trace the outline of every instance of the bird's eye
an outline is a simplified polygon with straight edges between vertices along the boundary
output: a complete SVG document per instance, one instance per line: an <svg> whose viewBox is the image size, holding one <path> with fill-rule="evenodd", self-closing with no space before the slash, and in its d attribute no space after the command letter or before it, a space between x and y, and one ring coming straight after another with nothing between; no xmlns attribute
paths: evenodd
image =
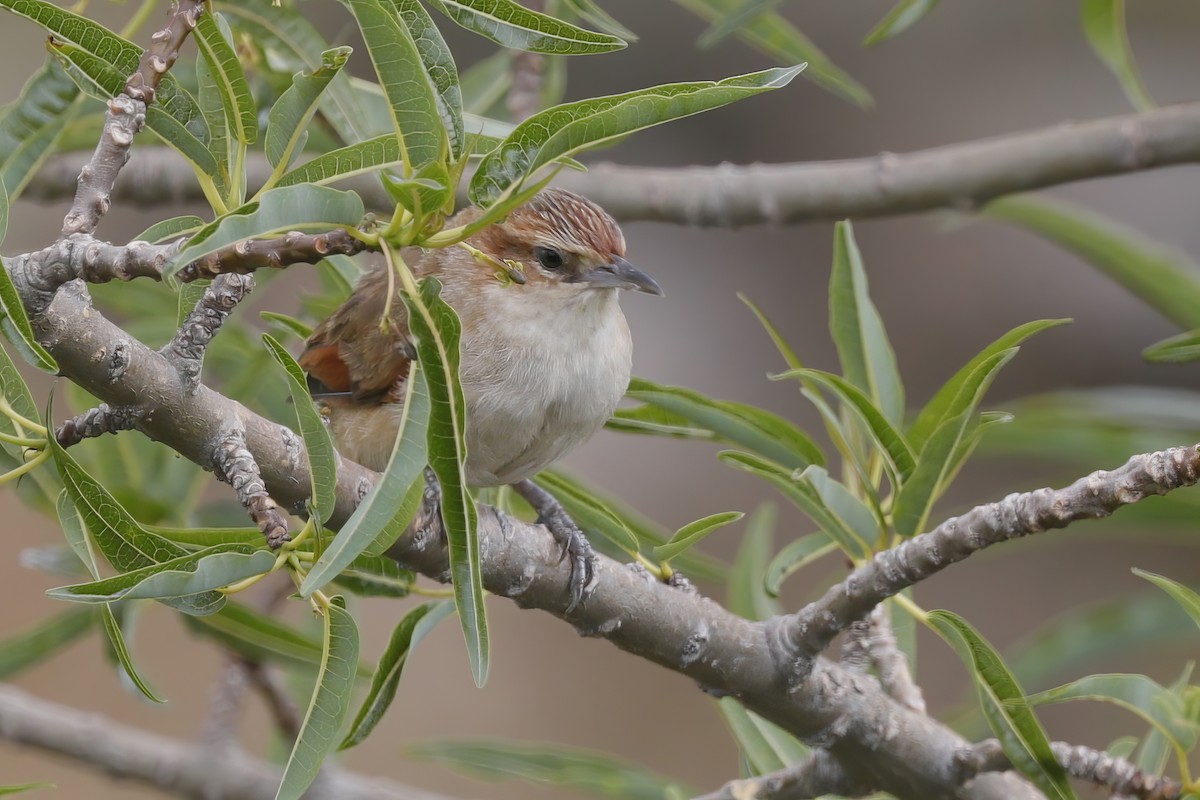
<svg viewBox="0 0 1200 800"><path fill-rule="evenodd" d="M564 264L565 260L563 254L554 248L539 246L534 249L534 254L541 266L548 270L559 270Z"/></svg>

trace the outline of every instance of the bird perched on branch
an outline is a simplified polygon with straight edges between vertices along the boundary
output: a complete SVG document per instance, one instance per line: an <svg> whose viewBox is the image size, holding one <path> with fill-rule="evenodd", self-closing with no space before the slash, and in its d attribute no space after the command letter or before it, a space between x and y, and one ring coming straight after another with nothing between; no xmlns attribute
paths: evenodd
<svg viewBox="0 0 1200 800"><path fill-rule="evenodd" d="M462 320L460 378L467 408L465 479L474 488L509 484L530 503L571 560L571 608L580 602L592 582L593 557L589 544L558 502L529 479L600 430L629 386L632 342L617 296L622 288L661 296L659 284L625 259L625 239L613 218L585 197L551 188L457 246L403 255L417 277L434 276L443 284L442 296ZM325 404L337 448L345 456L377 471L386 467L400 420L410 361L416 356L404 304L388 293L399 290L384 266L366 273L345 303L314 330L300 359L316 398ZM463 225L478 217L479 209L461 210L449 224ZM495 264L515 263L520 268L498 273Z"/></svg>

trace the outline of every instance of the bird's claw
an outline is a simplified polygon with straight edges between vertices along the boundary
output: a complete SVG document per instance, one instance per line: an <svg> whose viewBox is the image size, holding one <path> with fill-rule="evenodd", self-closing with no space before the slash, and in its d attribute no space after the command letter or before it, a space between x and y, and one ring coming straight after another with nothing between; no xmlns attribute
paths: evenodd
<svg viewBox="0 0 1200 800"><path fill-rule="evenodd" d="M568 558L570 559L570 575L568 588L571 600L565 612L569 614L585 600L594 589L596 577L596 557L588 540L571 518L563 512L539 516L538 522L547 528L561 548L559 563Z"/></svg>

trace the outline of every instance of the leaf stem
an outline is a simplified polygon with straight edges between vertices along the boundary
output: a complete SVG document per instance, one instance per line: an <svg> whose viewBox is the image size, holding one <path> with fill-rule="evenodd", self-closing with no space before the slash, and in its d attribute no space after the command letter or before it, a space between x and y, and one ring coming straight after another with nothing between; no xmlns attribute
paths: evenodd
<svg viewBox="0 0 1200 800"><path fill-rule="evenodd" d="M50 458L50 451L47 449L39 452L36 457L22 465L6 473L0 475L0 484L6 483L23 475L35 469Z"/></svg>
<svg viewBox="0 0 1200 800"><path fill-rule="evenodd" d="M47 436L48 432L46 427L36 422L25 417L15 410L7 400L8 399L0 395L0 412L22 428L31 430L43 437Z"/></svg>

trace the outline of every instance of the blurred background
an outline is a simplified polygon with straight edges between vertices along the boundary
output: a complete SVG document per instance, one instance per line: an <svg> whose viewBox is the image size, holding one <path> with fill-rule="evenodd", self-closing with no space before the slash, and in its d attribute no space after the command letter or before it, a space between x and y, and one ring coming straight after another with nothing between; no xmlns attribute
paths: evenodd
<svg viewBox="0 0 1200 800"><path fill-rule="evenodd" d="M780 11L873 94L876 106L864 111L805 80L727 108L649 130L593 158L645 166L825 160L905 151L1131 111L1119 85L1086 45L1076 3L1021 0L945 3L897 39L866 49L861 40L892 4L891 0L808 0L783 4ZM711 701L679 676L588 639L548 616L491 601L493 661L487 688L474 690L457 625L442 625L411 659L395 705L371 739L339 761L345 767L468 798L552 798L566 793L516 782L486 785L402 755L407 743L451 736L494 736L577 745L625 755L697 789L711 789L738 774L737 751ZM983 220L931 214L855 223L874 298L891 335L913 408L983 346L1020 322L1070 316L1076 323L1033 338L999 379L986 407L1006 410L1029 393L1118 385L1195 388L1198 366L1147 366L1139 351L1178 329L1078 259L1021 231ZM759 303L810 366L836 368L825 308L833 225L712 231L634 222L624 226L631 259L663 284L666 298L629 297L623 302L635 339L635 372L661 383L689 386L716 397L759 404L818 432L818 419L793 385L766 380L783 365L737 291ZM1190 584L1200 581L1195 529L1156 527L1137 537L1141 517L1125 523L1116 520L995 548L919 586L916 599L926 608L948 608L964 616L1002 649L1071 607L1155 590L1129 572L1134 565ZM142 670L170 702L154 708L122 688L93 633L14 681L35 694L177 738L198 737L222 656L210 643L191 638L174 614L155 606L141 617L132 646ZM604 433L569 457L567 467L670 529L719 510L748 511L776 499L766 485L717 463L713 446ZM772 65L766 57L731 39L706 52L693 46L707 24L664 0L604 0L601 5L642 38L624 52L570 61L567 97L574 99L682 80L714 79ZM1200 180L1195 166L1076 184L1049 192L1106 213L1174 248L1200 255ZM1179 0L1144 0L1129 7L1131 41L1152 96L1161 103L1192 100L1200 65L1200 5ZM57 579L18 565L21 550L61 542L59 527L6 492L0 495L5 547L0 639L63 610L42 594ZM978 456L934 517L1120 463L1081 463L1067 450L1057 458ZM0 783L46 780L58 784L61 797L141 798L157 793L80 769L69 762L0 744ZM1167 683L1199 649L1193 636L1167 637L1040 678L1035 691L1089 672L1143 671ZM1066 706L1045 713L1052 737L1102 747L1122 733L1142 734L1142 722L1108 707ZM922 634L919 677L935 714L949 713L973 699L963 668L942 643ZM0 77L0 100L10 100L44 54L41 30L6 16L0 35L8 67ZM14 208L4 253L25 252L55 239L67 201L51 206L20 203ZM374 661L403 609L396 602L360 602L365 659ZM99 234L123 242L167 213L114 208ZM297 293L316 288L311 274L298 267L257 306L295 314ZM261 703L252 698L241 730L252 751L277 755ZM784 606L793 609L820 591L839 569L831 562L785 587ZM306 7L334 43L345 40L352 22L335 4L310 2ZM447 25L444 29L462 67L492 52L484 42ZM812 530L799 512L781 506L776 546ZM742 526L715 533L704 549L731 559ZM129 10L93 2L89 11L116 26ZM302 604L288 604L288 619L303 620ZM370 64L356 54L357 74L369 75ZM113 447L110 438L83 447Z"/></svg>

